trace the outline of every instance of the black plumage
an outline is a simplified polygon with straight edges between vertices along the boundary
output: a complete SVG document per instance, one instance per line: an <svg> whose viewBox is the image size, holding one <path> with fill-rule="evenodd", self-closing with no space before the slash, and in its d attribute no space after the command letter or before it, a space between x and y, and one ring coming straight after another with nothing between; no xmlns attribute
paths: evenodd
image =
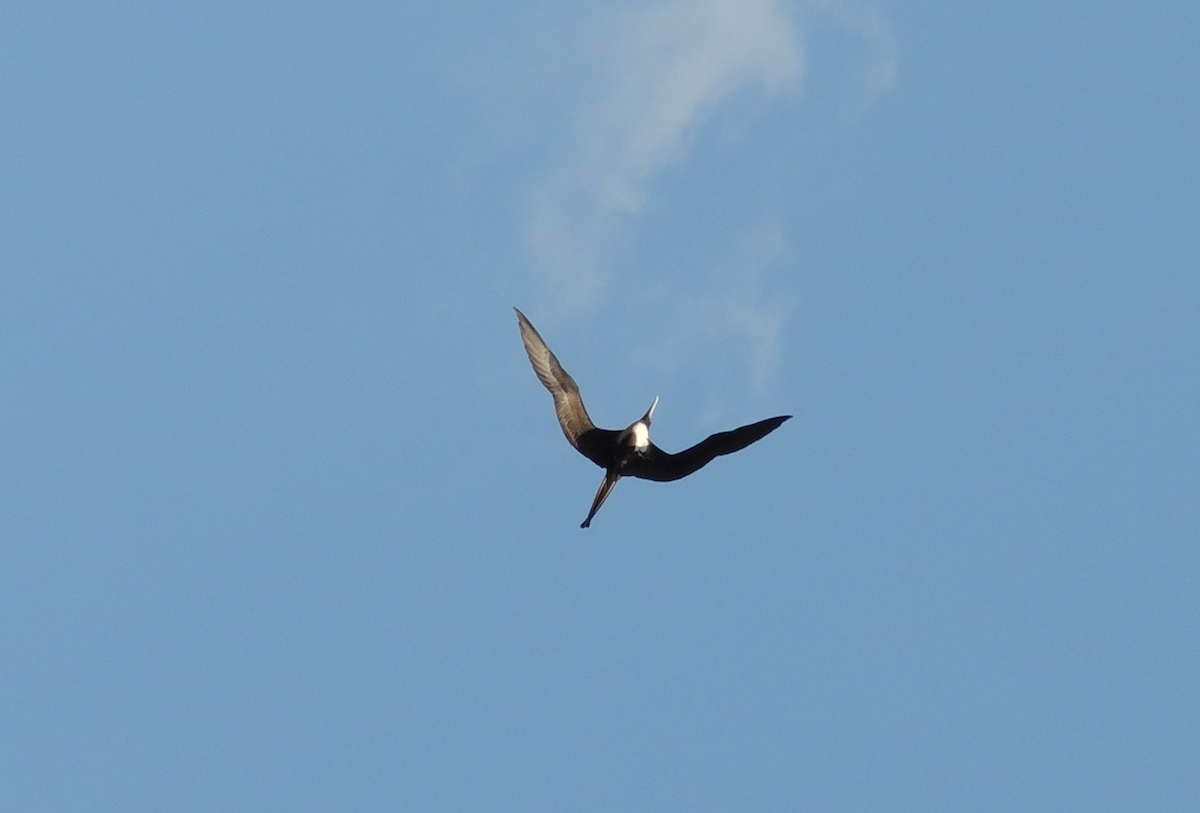
<svg viewBox="0 0 1200 813"><path fill-rule="evenodd" d="M736 452L761 439L777 428L792 416L780 416L712 435L694 446L676 454L666 453L649 441L649 428L657 398L643 417L622 431L596 428L588 415L575 382L564 369L535 328L519 310L515 308L524 345L536 375L553 397L560 426L568 441L588 459L605 469L606 473L582 527L586 528L618 480L625 475L656 481L669 481L682 478L700 469L716 457Z"/></svg>

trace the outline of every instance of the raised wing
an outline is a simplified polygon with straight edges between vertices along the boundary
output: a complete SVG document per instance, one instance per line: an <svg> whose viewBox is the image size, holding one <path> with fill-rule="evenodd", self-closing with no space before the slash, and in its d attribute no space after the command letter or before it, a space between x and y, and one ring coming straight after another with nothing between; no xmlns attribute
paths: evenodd
<svg viewBox="0 0 1200 813"><path fill-rule="evenodd" d="M665 453L651 442L647 455L630 461L621 473L626 475L657 481L669 481L679 479L697 471L716 457L738 451L761 439L777 428L792 416L777 416L729 431L714 434L692 447L676 454Z"/></svg>
<svg viewBox="0 0 1200 813"><path fill-rule="evenodd" d="M572 446L592 458L581 446L580 439L584 434L596 430L585 408L575 381L563 368L532 324L519 309L513 308L517 315L524 345L536 375L553 397L556 412L562 431Z"/></svg>

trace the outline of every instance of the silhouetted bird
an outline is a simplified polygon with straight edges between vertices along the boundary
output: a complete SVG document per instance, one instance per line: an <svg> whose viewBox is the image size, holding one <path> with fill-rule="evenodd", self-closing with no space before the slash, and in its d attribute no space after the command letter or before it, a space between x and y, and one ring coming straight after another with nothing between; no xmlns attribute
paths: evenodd
<svg viewBox="0 0 1200 813"><path fill-rule="evenodd" d="M625 429L618 431L597 428L588 416L575 381L563 368L535 328L519 309L514 308L518 318L524 346L537 376L553 397L558 420L568 441L587 458L607 471L582 528L587 528L617 481L624 475L657 481L676 480L693 473L718 456L733 453L759 440L777 428L792 416L778 416L726 432L716 433L696 445L677 454L663 452L649 440L649 427L658 400L657 396L643 417Z"/></svg>

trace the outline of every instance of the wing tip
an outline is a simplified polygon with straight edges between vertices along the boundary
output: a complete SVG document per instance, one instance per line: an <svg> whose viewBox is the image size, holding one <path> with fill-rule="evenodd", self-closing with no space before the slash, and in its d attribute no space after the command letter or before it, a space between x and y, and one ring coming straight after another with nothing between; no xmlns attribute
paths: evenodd
<svg viewBox="0 0 1200 813"><path fill-rule="evenodd" d="M518 319L519 326L522 337L528 348L528 338L531 336L535 337L543 345L545 345L545 341L529 319L525 315L522 311L514 306L513 309Z"/></svg>

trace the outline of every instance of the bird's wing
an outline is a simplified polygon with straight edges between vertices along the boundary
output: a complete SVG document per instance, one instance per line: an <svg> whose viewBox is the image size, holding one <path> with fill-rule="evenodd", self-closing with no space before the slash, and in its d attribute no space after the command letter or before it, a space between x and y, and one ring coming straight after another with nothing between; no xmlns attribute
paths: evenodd
<svg viewBox="0 0 1200 813"><path fill-rule="evenodd" d="M553 397L557 416L564 435L574 448L580 449L580 437L585 433L596 429L587 413L575 381L564 369L532 324L519 309L514 308L519 321L523 343L536 375Z"/></svg>
<svg viewBox="0 0 1200 813"><path fill-rule="evenodd" d="M716 457L738 451L761 439L777 428L792 416L777 416L729 431L714 434L692 447L676 454L668 454L652 444L644 457L630 462L622 473L627 475L655 481L669 481L679 479L697 471Z"/></svg>

